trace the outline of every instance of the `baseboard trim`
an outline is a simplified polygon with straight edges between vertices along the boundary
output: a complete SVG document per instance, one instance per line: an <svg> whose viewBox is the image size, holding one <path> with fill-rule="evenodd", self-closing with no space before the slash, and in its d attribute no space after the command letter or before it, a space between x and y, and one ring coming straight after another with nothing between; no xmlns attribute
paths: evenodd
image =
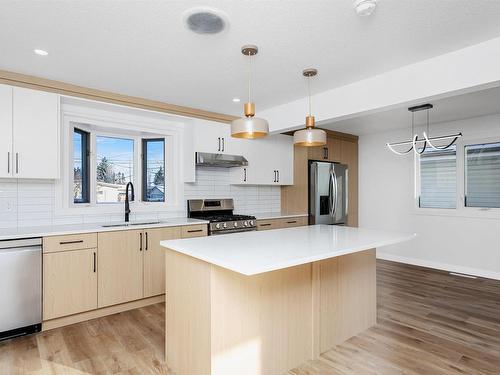
<svg viewBox="0 0 500 375"><path fill-rule="evenodd" d="M379 259L391 261L413 265L445 271L458 273L462 274L475 276L489 279L500 280L500 273L490 271L467 267L431 261L416 258L404 257L388 253L380 252L377 251L377 258Z"/></svg>
<svg viewBox="0 0 500 375"><path fill-rule="evenodd" d="M122 312L125 311L143 307L165 301L165 295L160 295L143 299L102 308L81 313L49 320L42 323L42 331L45 331L93 319Z"/></svg>

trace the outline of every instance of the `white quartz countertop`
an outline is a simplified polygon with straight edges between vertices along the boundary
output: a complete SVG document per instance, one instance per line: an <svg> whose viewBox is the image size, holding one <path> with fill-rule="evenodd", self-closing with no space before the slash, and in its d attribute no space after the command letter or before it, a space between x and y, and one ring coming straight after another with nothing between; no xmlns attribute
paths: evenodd
<svg viewBox="0 0 500 375"><path fill-rule="evenodd" d="M288 218L295 217L307 217L309 213L296 213L281 211L282 212L278 211L279 212L269 212L255 213L249 214L255 216L257 220L272 219Z"/></svg>
<svg viewBox="0 0 500 375"><path fill-rule="evenodd" d="M173 250L210 263L248 276L344 255L410 240L415 237L415 234L401 233L370 229L328 225L315 225L265 231L255 231L189 239L161 241L163 247Z"/></svg>
<svg viewBox="0 0 500 375"><path fill-rule="evenodd" d="M12 228L0 229L0 240L4 240L24 238L40 237L71 234L115 231L137 229L191 225L196 224L207 224L207 221L182 217L180 218L171 218L154 223L155 220L149 220L140 221L146 224L122 226L108 226L123 223L98 223L78 224L64 225L42 226ZM128 224L135 224L136 222L132 221Z"/></svg>

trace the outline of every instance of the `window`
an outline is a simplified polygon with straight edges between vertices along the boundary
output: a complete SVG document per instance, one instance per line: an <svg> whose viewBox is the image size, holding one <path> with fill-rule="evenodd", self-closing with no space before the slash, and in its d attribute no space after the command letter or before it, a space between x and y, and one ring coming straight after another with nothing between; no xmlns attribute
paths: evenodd
<svg viewBox="0 0 500 375"><path fill-rule="evenodd" d="M73 199L74 203L89 203L89 133L74 127L73 136Z"/></svg>
<svg viewBox="0 0 500 375"><path fill-rule="evenodd" d="M121 202L125 200L125 188L127 183L133 181L134 171L134 139L108 137L106 136L96 136L96 203L110 203Z"/></svg>
<svg viewBox="0 0 500 375"><path fill-rule="evenodd" d="M488 144L474 144L465 146L465 207L500 208L500 143L490 143Z"/></svg>
<svg viewBox="0 0 500 375"><path fill-rule="evenodd" d="M165 150L164 152L165 143L165 139L142 139L142 200L152 202L165 202Z"/></svg>
<svg viewBox="0 0 500 375"><path fill-rule="evenodd" d="M451 209L456 208L457 184L457 179L456 146L447 150L430 150L426 151L419 157L420 173L420 188L419 207L424 208L444 208Z"/></svg>

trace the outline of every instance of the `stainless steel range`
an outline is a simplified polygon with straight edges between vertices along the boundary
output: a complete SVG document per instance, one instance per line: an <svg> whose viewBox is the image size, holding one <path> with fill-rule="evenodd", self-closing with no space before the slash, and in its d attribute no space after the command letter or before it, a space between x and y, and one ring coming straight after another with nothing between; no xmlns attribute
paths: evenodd
<svg viewBox="0 0 500 375"><path fill-rule="evenodd" d="M246 215L236 215L233 213L234 207L233 199L193 199L187 201L188 217L193 218L207 220L209 221L209 235L225 234L257 230L256 219L254 216Z"/></svg>

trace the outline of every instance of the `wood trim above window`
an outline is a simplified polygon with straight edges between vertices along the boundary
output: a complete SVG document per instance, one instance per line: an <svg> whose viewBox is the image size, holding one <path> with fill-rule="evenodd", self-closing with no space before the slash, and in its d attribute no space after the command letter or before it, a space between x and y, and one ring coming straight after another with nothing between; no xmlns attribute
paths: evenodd
<svg viewBox="0 0 500 375"><path fill-rule="evenodd" d="M0 70L0 83L15 86L23 87L43 91L54 92L59 94L122 105L172 114L203 119L218 122L229 123L238 117L229 115L187 107L136 97L119 94L75 85L63 82L2 70Z"/></svg>

